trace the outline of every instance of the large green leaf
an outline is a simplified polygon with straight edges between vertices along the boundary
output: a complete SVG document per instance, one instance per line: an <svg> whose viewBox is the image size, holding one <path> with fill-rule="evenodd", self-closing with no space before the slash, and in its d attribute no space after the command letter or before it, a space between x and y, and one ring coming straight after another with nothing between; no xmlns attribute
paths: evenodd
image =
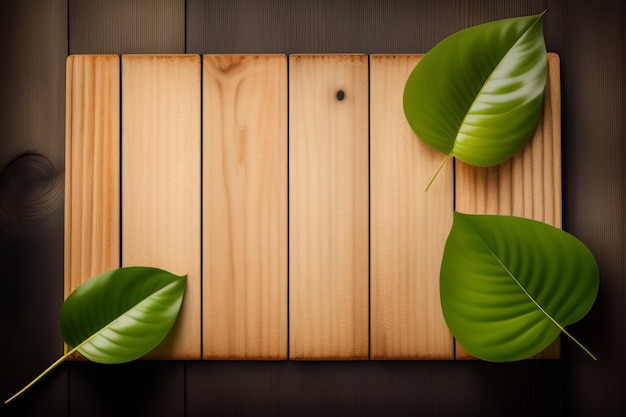
<svg viewBox="0 0 626 417"><path fill-rule="evenodd" d="M422 141L440 151L473 165L486 166L498 164L509 158L531 138L539 119L547 74L547 54L543 36L542 21L543 14L539 15L500 20L468 28L449 36L430 50L416 66L407 81L404 93L404 111L410 125Z"/></svg>
<svg viewBox="0 0 626 417"><path fill-rule="evenodd" d="M5 404L17 398L54 369L72 354L77 351L92 361L111 364L131 361L148 353L158 345L168 333L176 320L181 306L186 285L186 276L177 276L157 268L143 267L128 267L110 271L90 279L70 294L63 305L61 312L61 330L64 338L70 349L36 378L5 402Z"/></svg>
<svg viewBox="0 0 626 417"><path fill-rule="evenodd" d="M589 311L595 300L599 286L599 272L595 259L586 246L570 234L541 222L510 216L482 215L469 215L455 212L453 225L445 246L440 278L440 296L444 318L452 333L468 352L481 359L498 362L524 359L542 351L563 331L581 346L563 327L578 321Z"/></svg>
<svg viewBox="0 0 626 417"><path fill-rule="evenodd" d="M156 347L168 333L176 320L182 301L187 277L180 277L159 269L144 267L128 267L107 272L91 279L75 290L63 304L61 312L61 329L64 339L70 348L76 348L85 357L98 363L121 363L131 361L144 355Z"/></svg>

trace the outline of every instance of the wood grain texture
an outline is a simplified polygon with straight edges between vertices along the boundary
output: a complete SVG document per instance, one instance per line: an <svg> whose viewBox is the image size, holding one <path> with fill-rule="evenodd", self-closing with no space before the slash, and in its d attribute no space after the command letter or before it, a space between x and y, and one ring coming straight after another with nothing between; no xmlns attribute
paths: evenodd
<svg viewBox="0 0 626 417"><path fill-rule="evenodd" d="M64 164L65 78L65 66L67 55L67 17L66 0L52 0L43 3L37 0L25 0L18 2L1 2L0 7L0 51L3 55L3 63L0 67L0 77L2 89L0 96L0 109L3 121L0 148L0 171L14 159L25 154L39 154L50 160L56 171L62 176Z"/></svg>
<svg viewBox="0 0 626 417"><path fill-rule="evenodd" d="M23 401L12 403L0 412L12 416L54 416L111 414L129 412L154 415L324 415L471 415L492 416L565 415L569 416L622 415L626 403L621 382L626 371L624 326L626 222L624 83L625 2L618 0L600 2L551 0L540 2L517 0L439 1L313 1L318 12L311 17L311 8L298 8L297 2L265 1L262 11L270 15L287 4L292 10L281 23L289 29L282 38L283 27L267 29L267 19L240 20L242 13L256 13L258 0L187 0L187 39L200 38L204 49L192 52L245 52L350 52L408 53L425 52L439 39L470 24L549 10L543 22L548 48L561 54L563 73L563 226L589 245L599 260L602 274L601 296L588 316L571 330L601 359L596 363L565 340L560 361L525 361L495 366L477 361L379 361L370 363L240 362L223 361L151 362L147 373L133 363L109 368L74 362L55 371L30 391ZM0 3L3 64L0 68L1 104L0 170L23 152L37 152L50 160L61 178L64 153L64 75L67 52L67 7L78 0L26 0ZM57 316L63 294L63 212L40 213L47 225L34 231L22 231L18 238L0 232L0 276L4 286L0 294L0 312L11 320L0 320L0 333L7 342L0 344L0 391L9 395L18 382L29 380L62 353ZM107 29L85 43L85 53L97 53L99 46L117 38L124 23L108 13ZM334 10L339 6L370 16L369 23L346 21ZM218 31L208 21L209 16L229 16ZM212 5L207 14L198 14L190 7L195 3ZM343 27L343 31L328 31L329 17ZM122 381L122 393L112 388L110 380ZM124 37L120 42L132 45L136 37ZM369 29L356 35L355 23ZM77 16L69 12L71 33ZM144 21L151 19L151 12L138 13ZM138 53L165 52L148 48ZM164 386L176 387L175 392L160 389Z"/></svg>
<svg viewBox="0 0 626 417"><path fill-rule="evenodd" d="M524 148L507 161L497 166L482 168L469 165L456 160L456 210L463 213L508 215L534 219L560 228L562 219L561 188L561 160L560 83L559 56L551 52L548 56L549 64L549 74L545 91L543 112L534 135ZM553 344L536 357L540 358L557 358L560 354L560 339L557 339ZM456 346L456 359L472 358L457 341Z"/></svg>
<svg viewBox="0 0 626 417"><path fill-rule="evenodd" d="M290 359L368 359L368 60L366 55L290 55L289 106L289 267L290 287L289 315Z"/></svg>
<svg viewBox="0 0 626 417"><path fill-rule="evenodd" d="M626 1L612 0L590 4L582 0L571 3L560 0L546 0L546 6L551 16L546 22L546 40L549 47L560 54L562 71L563 173L563 228L585 243L594 254L600 268L600 291L595 304L587 316L570 329L572 333L599 358L598 362L588 360L578 347L563 338L563 378L568 388L565 393L564 414L579 417L597 415L620 415L626 410L626 397L620 382L626 373L626 362L623 358L626 351L626 255L626 73L624 67L626 53Z"/></svg>
<svg viewBox="0 0 626 417"><path fill-rule="evenodd" d="M447 164L429 191L425 191L426 185L445 157L419 140L406 121L402 106L402 99L406 80L423 55L373 55L370 59L370 155L371 166L370 183L370 281L371 359L453 359L453 339L443 318L439 297L439 273L445 242L452 223L454 185L452 164Z"/></svg>
<svg viewBox="0 0 626 417"><path fill-rule="evenodd" d="M371 54L416 53L426 52L444 37L471 25L508 17L537 14L546 8L542 0L475 0L471 6L464 0L431 1L333 0L298 1L254 0L186 0L187 16L187 53L286 53L293 54L362 52Z"/></svg>
<svg viewBox="0 0 626 417"><path fill-rule="evenodd" d="M65 257L64 298L90 278L120 266L120 65L118 55L106 55L94 56L83 55L67 57L66 96L66 165L65 190Z"/></svg>
<svg viewBox="0 0 626 417"><path fill-rule="evenodd" d="M164 341L149 357L175 359L199 359L201 346L200 305L201 224L200 201L201 188L200 87L200 57L196 55L123 55L122 63L122 266L144 265L162 268L179 275L188 275L185 297L177 323Z"/></svg>
<svg viewBox="0 0 626 417"><path fill-rule="evenodd" d="M141 53L145 54L166 53L173 54L185 52L185 0L70 0L67 5L70 19L69 36L69 54L120 54Z"/></svg>
<svg viewBox="0 0 626 417"><path fill-rule="evenodd" d="M203 305L203 359L287 359L287 59L285 55L205 55L203 63Z"/></svg>
<svg viewBox="0 0 626 417"><path fill-rule="evenodd" d="M0 53L3 58L0 67L0 118L0 227L0 307L0 393L3 402L63 353L63 340L59 331L58 315L63 301L64 166L65 84L65 64L67 56L67 0L34 1L25 0L17 2L0 2ZM0 416L66 416L68 400L68 371L62 367L47 377L45 383L30 390L28 399L0 406Z"/></svg>

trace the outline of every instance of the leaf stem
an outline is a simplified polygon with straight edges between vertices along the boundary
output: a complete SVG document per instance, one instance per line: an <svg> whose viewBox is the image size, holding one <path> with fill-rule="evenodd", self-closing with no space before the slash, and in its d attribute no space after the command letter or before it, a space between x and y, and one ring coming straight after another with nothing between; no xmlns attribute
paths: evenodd
<svg viewBox="0 0 626 417"><path fill-rule="evenodd" d="M66 353L51 365L39 375L32 381L19 391L11 397L4 402L5 406L7 404L21 395L29 389L63 362L79 348L76 347Z"/></svg>
<svg viewBox="0 0 626 417"><path fill-rule="evenodd" d="M434 181L435 179L443 168L447 161L452 157L453 153L452 150L444 159L430 180L425 189L425 192L427 192Z"/></svg>
<svg viewBox="0 0 626 417"><path fill-rule="evenodd" d="M572 340L595 361L597 361L597 358L583 345L575 338L561 326L559 326L562 332L566 335Z"/></svg>

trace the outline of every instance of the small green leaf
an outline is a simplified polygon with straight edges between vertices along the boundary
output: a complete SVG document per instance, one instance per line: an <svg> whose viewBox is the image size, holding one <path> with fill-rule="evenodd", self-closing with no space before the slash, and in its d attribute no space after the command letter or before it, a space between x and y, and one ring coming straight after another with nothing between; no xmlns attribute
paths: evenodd
<svg viewBox="0 0 626 417"><path fill-rule="evenodd" d="M128 267L107 272L91 279L74 291L63 304L61 312L61 329L64 339L70 348L76 348L84 356L92 361L102 363L121 363L134 360L146 354L156 347L168 333L176 320L182 301L187 277L180 277L159 269L144 267Z"/></svg>
<svg viewBox="0 0 626 417"><path fill-rule="evenodd" d="M145 267L128 267L110 271L90 279L70 294L62 306L61 315L61 330L65 341L71 349L21 390L5 402L5 404L18 397L55 368L76 351L92 361L111 364L131 361L148 353L162 341L171 329L178 315L181 306L186 285L186 276L177 276L160 269Z"/></svg>
<svg viewBox="0 0 626 417"><path fill-rule="evenodd" d="M596 261L587 247L573 236L559 229L537 221L509 216L483 215L469 215L455 212L453 225L445 246L440 278L440 296L444 318L452 333L468 352L481 359L496 362L520 360L535 355L550 345L562 330L592 357L590 353L563 328L576 322L586 315L595 301L599 287L599 271Z"/></svg>
<svg viewBox="0 0 626 417"><path fill-rule="evenodd" d="M410 125L422 141L447 155L451 155L472 165L487 166L499 164L512 156L532 137L540 115L547 73L547 56L542 27L543 13L539 15L500 20L468 28L449 36L430 50L417 65L407 80L403 99L405 115Z"/></svg>

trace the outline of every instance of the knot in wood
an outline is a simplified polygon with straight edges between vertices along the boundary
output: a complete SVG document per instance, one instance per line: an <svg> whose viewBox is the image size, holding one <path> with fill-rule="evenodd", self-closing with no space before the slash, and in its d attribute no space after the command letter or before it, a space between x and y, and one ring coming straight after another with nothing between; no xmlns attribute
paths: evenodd
<svg viewBox="0 0 626 417"><path fill-rule="evenodd" d="M50 160L44 156L35 154L26 154L17 158L7 165L0 173L0 230L21 230L37 228L60 207L63 200L63 185L62 176L57 174Z"/></svg>

